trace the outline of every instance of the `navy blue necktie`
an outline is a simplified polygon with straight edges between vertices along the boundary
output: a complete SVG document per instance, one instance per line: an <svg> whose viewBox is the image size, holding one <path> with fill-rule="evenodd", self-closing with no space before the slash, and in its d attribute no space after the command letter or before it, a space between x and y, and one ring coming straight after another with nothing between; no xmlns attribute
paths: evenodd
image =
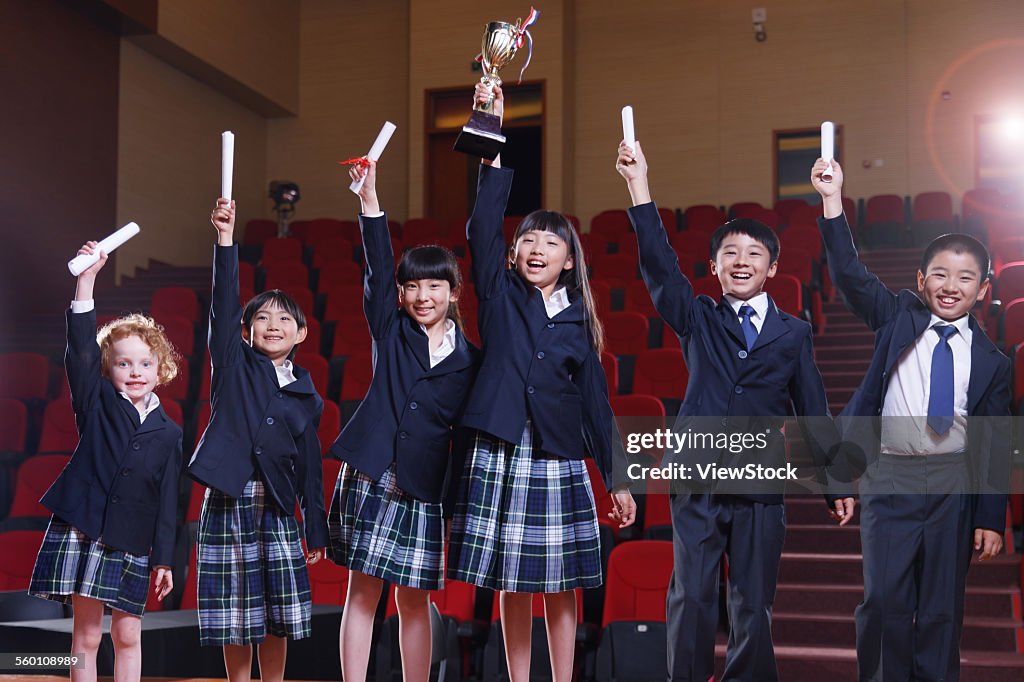
<svg viewBox="0 0 1024 682"><path fill-rule="evenodd" d="M750 351L755 344L758 336L758 332L751 319L751 317L755 312L750 305L745 304L740 307L738 313L741 319L741 325L746 341L747 350Z"/></svg>
<svg viewBox="0 0 1024 682"><path fill-rule="evenodd" d="M937 325L933 328L939 335L939 340L934 347L932 359L927 424L938 435L945 437L952 425L954 410L954 375L953 354L948 339L958 330L952 325Z"/></svg>

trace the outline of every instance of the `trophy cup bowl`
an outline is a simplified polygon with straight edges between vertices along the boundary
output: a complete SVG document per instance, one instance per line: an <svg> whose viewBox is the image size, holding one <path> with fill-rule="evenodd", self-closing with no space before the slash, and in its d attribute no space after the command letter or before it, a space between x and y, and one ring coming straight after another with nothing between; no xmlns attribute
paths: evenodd
<svg viewBox="0 0 1024 682"><path fill-rule="evenodd" d="M460 133L455 143L454 150L492 160L499 154L506 140L505 136L501 134L501 118L492 113L493 101L493 87L501 85L499 70L511 62L518 50L519 26L504 22L489 22L486 27L483 37L480 58L484 72L481 82L490 87L492 92L487 102L475 106L470 118Z"/></svg>

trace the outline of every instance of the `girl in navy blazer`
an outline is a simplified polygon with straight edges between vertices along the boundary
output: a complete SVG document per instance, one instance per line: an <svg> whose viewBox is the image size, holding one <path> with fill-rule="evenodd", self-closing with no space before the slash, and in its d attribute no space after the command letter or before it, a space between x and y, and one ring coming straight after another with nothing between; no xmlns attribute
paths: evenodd
<svg viewBox="0 0 1024 682"><path fill-rule="evenodd" d="M482 364L461 423L475 431L461 482L450 537L448 577L501 592L501 618L511 680L528 680L530 667L532 593L543 593L554 680L570 680L575 646L576 609L574 589L600 586L602 579L596 507L583 457L593 456L613 497L612 517L625 527L634 521L635 504L624 484L624 453L616 432L600 357L603 330L597 318L579 237L565 216L552 211L534 211L519 224L511 249L504 244L502 226L512 178L512 170L501 168L500 157L481 166L476 203L467 228L475 289L480 302L480 330L484 344ZM500 88L494 88L494 113L501 115L504 101ZM491 93L478 83L475 101L483 103Z"/></svg>
<svg viewBox="0 0 1024 682"><path fill-rule="evenodd" d="M223 645L228 678L234 682L249 681L253 643L257 643L263 680L282 680L284 672L287 638L300 639L311 635L311 592L306 564L318 562L328 541L322 486L322 465L317 430L323 406L307 371L291 362L296 347L306 336L305 315L292 298L277 289L258 294L242 309L239 302L238 251L233 242L235 203L220 198L210 217L219 237L215 248L209 342L212 365L211 420L188 466L189 474L208 488L201 512L197 554L199 620L201 645ZM294 512L297 498L302 510L308 553L304 553Z"/></svg>
<svg viewBox="0 0 1024 682"><path fill-rule="evenodd" d="M144 315L129 315L107 324L97 333L93 291L96 275L108 258L101 251L99 261L78 276L75 298L67 314L68 340L65 362L80 439L72 458L40 502L53 513L34 567L29 590L32 595L74 604L72 652L85 658L85 669L71 669L72 678L94 679L105 605L112 609L111 635L115 651L116 679L139 680L141 672L141 623L152 569L159 601L173 589L171 565L175 536L177 497L181 463L181 429L167 417L154 390L177 375L176 353L160 327ZM94 254L97 242L88 242L78 254Z"/></svg>
<svg viewBox="0 0 1024 682"><path fill-rule="evenodd" d="M330 558L351 570L340 635L342 673L345 680L365 680L374 618L384 580L395 584L400 623L403 680L428 680L431 649L429 590L442 589L444 524L442 506L454 430L476 370L479 351L465 340L457 307L462 278L453 253L439 246L422 246L405 251L398 266L398 305L395 297L396 273L388 225L375 191L376 163L371 160L367 166L356 166L349 172L354 180L362 179L360 224L366 267L363 307L373 340L374 374L368 393L330 451L343 462L329 513Z"/></svg>

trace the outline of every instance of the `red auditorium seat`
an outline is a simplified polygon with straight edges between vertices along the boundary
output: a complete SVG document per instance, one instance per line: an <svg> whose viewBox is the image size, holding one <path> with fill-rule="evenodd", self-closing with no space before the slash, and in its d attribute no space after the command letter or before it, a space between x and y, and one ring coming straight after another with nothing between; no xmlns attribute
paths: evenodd
<svg viewBox="0 0 1024 682"><path fill-rule="evenodd" d="M1014 299L1024 297L1024 261L1017 261L1002 265L996 281L996 293L999 299L1005 303Z"/></svg>
<svg viewBox="0 0 1024 682"><path fill-rule="evenodd" d="M669 324L662 324L662 333L661 348L667 348L680 349L681 347L679 337L671 327Z"/></svg>
<svg viewBox="0 0 1024 682"><path fill-rule="evenodd" d="M964 231L977 236L984 236L984 229L988 220L1001 214L1004 206L1004 198L997 189L988 187L970 189L963 195L961 209L962 227Z"/></svg>
<svg viewBox="0 0 1024 682"><path fill-rule="evenodd" d="M47 520L51 514L39 501L63 470L70 460L70 455L52 454L54 455L36 455L25 460L18 469L15 481L15 495L7 518L35 517Z"/></svg>
<svg viewBox="0 0 1024 682"><path fill-rule="evenodd" d="M442 225L437 221L431 218L414 218L406 221L402 227L401 237L403 245L410 246L414 246L424 244L436 244L445 237Z"/></svg>
<svg viewBox="0 0 1024 682"><path fill-rule="evenodd" d="M673 348L661 348L659 349L648 349L637 356L633 380L633 393L645 394L656 396L666 403L666 413L673 413L684 395L688 380L688 373L681 350Z"/></svg>
<svg viewBox="0 0 1024 682"><path fill-rule="evenodd" d="M904 210L904 201L900 196L892 194L872 196L867 200L864 225L866 236L872 246L884 245L889 246L899 246L903 245L906 228Z"/></svg>
<svg viewBox="0 0 1024 682"><path fill-rule="evenodd" d="M198 523L200 516L206 490L204 486L193 480L190 487L190 494L185 519L185 523Z"/></svg>
<svg viewBox="0 0 1024 682"><path fill-rule="evenodd" d="M617 417L659 417L664 418L666 414L663 403L655 396L634 393L630 395L616 395L609 398L613 413Z"/></svg>
<svg viewBox="0 0 1024 682"><path fill-rule="evenodd" d="M618 360L614 354L607 351L602 351L601 358L601 362L606 378L609 394L614 395L618 393L619 389L619 375Z"/></svg>
<svg viewBox="0 0 1024 682"><path fill-rule="evenodd" d="M341 468L342 461L332 458L326 458L322 460L322 476L324 493L325 509L329 511L331 505ZM331 444L337 436L337 432L331 439Z"/></svg>
<svg viewBox="0 0 1024 682"><path fill-rule="evenodd" d="M716 206L705 204L689 206L684 212L684 223L686 231L694 232L709 233L725 222L726 218L722 211Z"/></svg>
<svg viewBox="0 0 1024 682"><path fill-rule="evenodd" d="M613 550L609 559L601 638L597 653L596 680L635 679L663 679L667 677L666 660L665 601L673 563L673 550L671 541L640 540L621 544Z"/></svg>
<svg viewBox="0 0 1024 682"><path fill-rule="evenodd" d="M769 295L779 309L797 317L803 318L804 305L801 281L793 275L779 273L773 278L766 280L764 289Z"/></svg>
<svg viewBox="0 0 1024 682"><path fill-rule="evenodd" d="M179 363L177 376L170 383L157 387L156 392L159 396L162 402L170 400L179 401L183 401L187 399L190 385L190 374L189 365L184 363Z"/></svg>
<svg viewBox="0 0 1024 682"><path fill-rule="evenodd" d="M260 219L252 219L247 222L245 228L243 242L244 245L253 245L258 246L263 244L268 240L277 236L278 230L278 225L274 220Z"/></svg>
<svg viewBox="0 0 1024 682"><path fill-rule="evenodd" d="M917 195L913 198L912 209L911 236L915 244L925 245L939 235L954 232L954 220L951 196L945 192L925 192Z"/></svg>
<svg viewBox="0 0 1024 682"><path fill-rule="evenodd" d="M807 202L802 199L783 199L775 202L773 209L778 216L781 225L789 225L791 222L791 217L794 212L808 206Z"/></svg>
<svg viewBox="0 0 1024 682"><path fill-rule="evenodd" d="M175 316L198 322L200 316L200 310L198 298L194 290L182 287L162 287L155 290L151 298L150 313L155 320L160 321L166 317Z"/></svg>
<svg viewBox="0 0 1024 682"><path fill-rule="evenodd" d="M211 397L212 367L211 357L208 348L204 355L204 359L200 366L199 372L200 376L199 381L199 392L196 398L201 401L209 401Z"/></svg>
<svg viewBox="0 0 1024 682"><path fill-rule="evenodd" d="M361 401L366 394L372 381L373 372L372 359L370 352L351 354L345 363L341 389L341 401Z"/></svg>
<svg viewBox="0 0 1024 682"><path fill-rule="evenodd" d="M1014 379L1015 383L1014 396L1014 414L1019 414L1018 410L1020 409L1024 395L1024 344L1019 344L1015 349L1013 354L1014 362Z"/></svg>
<svg viewBox="0 0 1024 682"><path fill-rule="evenodd" d="M296 262L301 262L302 258L303 245L300 240L292 237L270 239L264 242L261 260L261 264L265 267L273 263Z"/></svg>
<svg viewBox="0 0 1024 682"><path fill-rule="evenodd" d="M322 337L321 324L316 318L312 316L312 307L303 309L306 314L307 335L306 338L299 347L299 349L309 353L321 354L321 343Z"/></svg>
<svg viewBox="0 0 1024 682"><path fill-rule="evenodd" d="M693 278L698 263L706 268L709 260L710 243L709 239L710 234L688 230L671 235L670 241L679 261L681 270L686 276Z"/></svg>
<svg viewBox="0 0 1024 682"><path fill-rule="evenodd" d="M638 280L629 284L625 289L625 303L624 310L640 313L648 317L657 317L658 315L645 284L642 280Z"/></svg>
<svg viewBox="0 0 1024 682"><path fill-rule="evenodd" d="M312 603L318 605L328 605L335 606L344 605L347 591L348 579L348 569L338 565L326 558L322 559L308 568L311 591Z"/></svg>
<svg viewBox="0 0 1024 682"><path fill-rule="evenodd" d="M667 208L658 208L658 212L666 231L671 234L678 230L675 211ZM628 218L628 212L627 214L627 220Z"/></svg>
<svg viewBox="0 0 1024 682"><path fill-rule="evenodd" d="M636 257L630 254L603 254L595 256L592 262L592 269L595 279L608 282L614 287L623 288L637 279L638 262Z"/></svg>
<svg viewBox="0 0 1024 682"><path fill-rule="evenodd" d="M582 235L581 230L581 224L580 220L577 216L570 214L563 214L569 221L577 232Z"/></svg>
<svg viewBox="0 0 1024 682"><path fill-rule="evenodd" d="M730 219L745 218L751 218L758 219L757 214L765 208L759 202L738 202L731 205L728 209L728 215Z"/></svg>
<svg viewBox="0 0 1024 682"><path fill-rule="evenodd" d="M820 232L816 225L793 225L780 234L781 257L787 257L793 248L805 251L816 261L820 261L823 250L823 245Z"/></svg>
<svg viewBox="0 0 1024 682"><path fill-rule="evenodd" d="M800 206L794 207L788 215L788 220L789 230L797 226L812 227L816 228L816 221L818 217L823 215L822 207L818 204L812 206L805 204Z"/></svg>
<svg viewBox="0 0 1024 682"><path fill-rule="evenodd" d="M77 426L73 409L69 399L59 399L49 403L44 412L41 434L38 449L38 453L72 453L76 447L78 442Z"/></svg>
<svg viewBox="0 0 1024 682"><path fill-rule="evenodd" d="M364 319L353 316L338 321L335 327L334 339L332 345L330 357L347 356L362 354L370 354L372 350L372 339L368 328Z"/></svg>
<svg viewBox="0 0 1024 682"><path fill-rule="evenodd" d="M1002 270L1006 265L1018 262L1024 262L1024 235L1019 237L1005 238L994 241L989 244L990 255L992 259L991 268L991 274L998 278Z"/></svg>
<svg viewBox="0 0 1024 682"><path fill-rule="evenodd" d="M592 218L590 224L590 233L604 236L613 242L617 241L621 235L628 235L632 228L627 212L622 209L611 209L599 213Z"/></svg>
<svg viewBox="0 0 1024 682"><path fill-rule="evenodd" d="M28 427L28 411L24 403L19 400L11 398L0 398L0 452L19 453L25 452L25 444Z"/></svg>
<svg viewBox="0 0 1024 682"><path fill-rule="evenodd" d="M296 354L295 359L295 363L309 372L312 381L317 392L322 396L326 396L328 381L328 362L322 355L312 350L302 350L300 345L300 349Z"/></svg>
<svg viewBox="0 0 1024 682"><path fill-rule="evenodd" d="M803 248L787 248L781 251L776 276L785 274L793 276L801 283L807 286L811 286L815 279L814 274L814 258L811 252Z"/></svg>
<svg viewBox="0 0 1024 682"><path fill-rule="evenodd" d="M511 244L518 226L523 220L524 216L516 216L510 215L503 218L503 234L506 244Z"/></svg>
<svg viewBox="0 0 1024 682"><path fill-rule="evenodd" d="M176 401L170 400L172 401L162 401L161 406L169 419L170 419L181 428L184 424L183 413L181 404Z"/></svg>
<svg viewBox="0 0 1024 682"><path fill-rule="evenodd" d="M250 263L243 261L238 262L239 279L240 289L247 290L253 290L255 287L255 267Z"/></svg>
<svg viewBox="0 0 1024 682"><path fill-rule="evenodd" d="M0 533L0 545L4 551L0 553L0 591L23 591L28 589L35 561L44 536L44 531L28 530L13 530Z"/></svg>
<svg viewBox="0 0 1024 682"><path fill-rule="evenodd" d="M362 287L363 275L362 266L350 260L340 261L332 262L321 262L317 284L317 291L321 293L344 287Z"/></svg>
<svg viewBox="0 0 1024 682"><path fill-rule="evenodd" d="M691 282L694 292L694 296L706 295L710 297L716 302L720 300L723 294L721 284L717 276L708 274L708 276L693 279Z"/></svg>
<svg viewBox="0 0 1024 682"><path fill-rule="evenodd" d="M346 239L334 238L319 243L313 246L313 254L311 264L313 268L321 270L352 264L359 266L354 259L354 246L352 242Z"/></svg>
<svg viewBox="0 0 1024 682"><path fill-rule="evenodd" d="M314 247L326 241L334 239L344 239L345 235L343 227L344 223L340 220L329 218L320 218L309 221L306 228L299 235L293 232L293 236L298 237L305 245Z"/></svg>
<svg viewBox="0 0 1024 682"><path fill-rule="evenodd" d="M279 289L288 292L299 288L308 289L310 281L308 269L300 262L273 262L266 265L265 290Z"/></svg>
<svg viewBox="0 0 1024 682"><path fill-rule="evenodd" d="M307 233L312 221L311 219L300 219L298 220L294 220L289 223L288 236L299 240L300 241L304 241L303 239Z"/></svg>
<svg viewBox="0 0 1024 682"><path fill-rule="evenodd" d="M780 222L778 215L771 209L763 208L759 210L752 210L748 211L746 217L756 220L766 225L773 230L777 230L779 226Z"/></svg>
<svg viewBox="0 0 1024 682"><path fill-rule="evenodd" d="M857 218L857 206L853 199L847 197L843 197L842 202L843 210L852 231L856 233L858 225Z"/></svg>
<svg viewBox="0 0 1024 682"><path fill-rule="evenodd" d="M649 322L647 317L640 312L609 312L603 321L605 330L605 340L606 348L616 355L638 355L648 349L648 340Z"/></svg>
<svg viewBox="0 0 1024 682"><path fill-rule="evenodd" d="M359 281L327 289L321 288L321 293L326 293L326 306L323 317L323 321L345 319L357 312L362 312L364 287ZM397 304L397 288L396 290L396 306Z"/></svg>
<svg viewBox="0 0 1024 682"><path fill-rule="evenodd" d="M1003 331L1003 346L1010 349L1024 341L1024 296L1010 301L1005 307L1002 321Z"/></svg>
<svg viewBox="0 0 1024 682"><path fill-rule="evenodd" d="M591 262L594 257L608 253L608 247L610 242L607 236L591 233L585 233L580 235L581 243L583 247L585 257Z"/></svg>
<svg viewBox="0 0 1024 682"><path fill-rule="evenodd" d="M600 319L604 320L608 313L612 312L612 286L607 282L598 280L590 282L593 297L594 297L598 315Z"/></svg>

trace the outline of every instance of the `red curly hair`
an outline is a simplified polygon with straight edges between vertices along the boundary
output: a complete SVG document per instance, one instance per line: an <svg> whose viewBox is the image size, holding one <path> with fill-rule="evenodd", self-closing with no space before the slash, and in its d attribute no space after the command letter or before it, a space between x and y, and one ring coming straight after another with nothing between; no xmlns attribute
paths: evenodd
<svg viewBox="0 0 1024 682"><path fill-rule="evenodd" d="M164 385L172 381L177 375L180 356L167 337L163 327L146 315L136 313L121 317L106 324L97 332L97 342L101 349L103 375L109 378L114 344L118 341L133 336L139 337L151 350L158 360L158 385Z"/></svg>

